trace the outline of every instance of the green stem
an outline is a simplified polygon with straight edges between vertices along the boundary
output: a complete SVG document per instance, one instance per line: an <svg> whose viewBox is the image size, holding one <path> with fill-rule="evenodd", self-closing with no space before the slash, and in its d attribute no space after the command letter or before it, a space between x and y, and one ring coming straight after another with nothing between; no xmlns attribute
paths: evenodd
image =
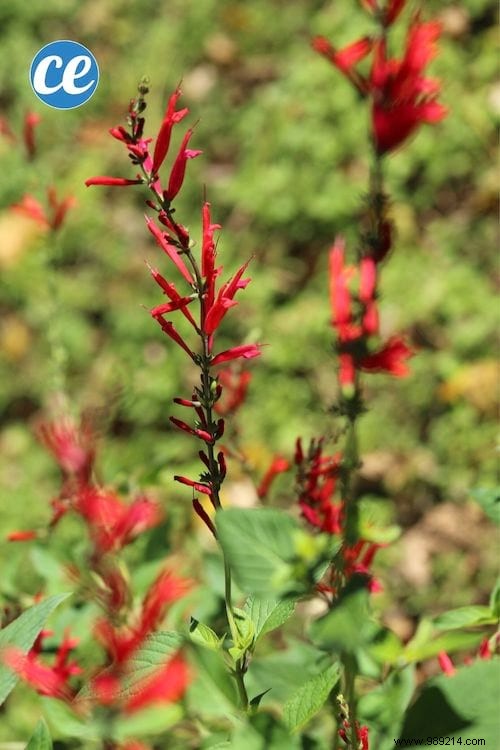
<svg viewBox="0 0 500 750"><path fill-rule="evenodd" d="M358 739L356 727L357 723L357 710L355 690L356 666L354 658L351 656L345 657L344 664L344 669L346 688L346 698L349 709L349 715L350 731L349 733L352 750L357 750L358 746Z"/></svg>

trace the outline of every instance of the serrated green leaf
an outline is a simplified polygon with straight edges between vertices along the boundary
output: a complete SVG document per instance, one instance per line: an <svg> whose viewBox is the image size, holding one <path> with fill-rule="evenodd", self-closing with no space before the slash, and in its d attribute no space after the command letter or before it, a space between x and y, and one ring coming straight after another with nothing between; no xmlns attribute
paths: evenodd
<svg viewBox="0 0 500 750"><path fill-rule="evenodd" d="M240 588L247 593L261 595L276 592L278 580L287 578L288 563L294 554L293 533L299 529L297 522L285 512L274 509L244 509L230 508L217 513L216 522L219 539L236 581Z"/></svg>
<svg viewBox="0 0 500 750"><path fill-rule="evenodd" d="M52 740L47 726L44 720L40 719L25 749L26 750L52 750Z"/></svg>
<svg viewBox="0 0 500 750"><path fill-rule="evenodd" d="M482 633L471 633L455 631L450 631L439 636L429 641L418 644L409 643L403 651L402 658L408 663L420 661L437 656L439 652L444 651L452 653L456 651L469 649L477 646L480 642L482 638Z"/></svg>
<svg viewBox="0 0 500 750"><path fill-rule="evenodd" d="M433 622L434 626L440 630L444 630L476 626L489 624L493 624L497 621L492 615L490 607L478 605L472 606L464 606L444 613L434 618Z"/></svg>
<svg viewBox="0 0 500 750"><path fill-rule="evenodd" d="M193 642L205 647L216 651L220 649L224 639L224 636L219 638L215 632L208 626L200 622L194 618L191 618L190 628L189 629L190 637Z"/></svg>
<svg viewBox="0 0 500 750"><path fill-rule="evenodd" d="M59 594L47 598L24 612L15 620L0 631L0 650L9 647L14 647L25 653L29 651L45 624L48 617L61 602L69 596L69 594ZM17 682L18 676L5 666L0 666L0 705L3 703Z"/></svg>
<svg viewBox="0 0 500 750"><path fill-rule="evenodd" d="M248 614L254 624L255 630L255 642L266 634L279 627L285 623L293 613L296 605L295 601L291 599L287 600L280 600L273 597L265 597L250 596L245 603L244 609Z"/></svg>
<svg viewBox="0 0 500 750"><path fill-rule="evenodd" d="M461 668L451 677L444 675L431 679L423 688L419 696L407 713L400 736L404 739L429 736L453 738L461 737L463 746L468 739L482 739L486 748L498 746L499 727L498 718L498 707L500 703L500 663L498 659L488 661L480 660ZM432 716L432 728L428 725Z"/></svg>
<svg viewBox="0 0 500 750"><path fill-rule="evenodd" d="M384 736L390 735L397 736L401 727L405 712L411 700L415 690L415 669L412 664L403 669L395 670L383 683L360 698L358 706L360 716L371 725L370 732L376 731ZM378 744L374 740L374 745Z"/></svg>
<svg viewBox="0 0 500 750"><path fill-rule="evenodd" d="M173 631L158 631L147 638L131 660L127 675L122 684L121 697L129 698L136 694L141 687L144 681L150 677L169 660L184 643L182 635Z"/></svg>
<svg viewBox="0 0 500 750"><path fill-rule="evenodd" d="M340 668L338 664L333 664L325 670L304 683L294 695L285 704L283 710L284 720L290 731L296 731L307 724L322 707L327 699L331 691L339 680L340 674Z"/></svg>
<svg viewBox="0 0 500 750"><path fill-rule="evenodd" d="M369 595L364 582L353 581L334 607L327 614L313 623L310 629L311 640L322 648L330 650L353 652L359 648L366 645L373 630L373 625L369 619L369 612L368 603Z"/></svg>
<svg viewBox="0 0 500 750"><path fill-rule="evenodd" d="M494 521L496 524L500 524L500 490L499 486L494 488L477 488L471 492L472 497L474 498L483 509L490 519Z"/></svg>

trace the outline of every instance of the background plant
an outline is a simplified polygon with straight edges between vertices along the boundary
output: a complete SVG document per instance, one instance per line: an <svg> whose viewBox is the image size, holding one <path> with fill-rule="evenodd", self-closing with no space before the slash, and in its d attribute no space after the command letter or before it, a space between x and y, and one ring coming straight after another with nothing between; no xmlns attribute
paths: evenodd
<svg viewBox="0 0 500 750"><path fill-rule="evenodd" d="M193 54L193 50L198 49L199 64L195 68L209 67L218 79L229 83L228 85L215 87L203 106L203 129L208 125L208 132L214 122L214 147L209 151L217 168L214 172L222 181L220 189L221 196L225 199L219 203L217 192L210 195L214 203L216 198L219 207L227 205L227 172L234 160L247 160L247 169L240 172L241 177L235 178L241 208L233 213L229 223L229 233L232 225L245 228L249 216L252 218L252 232L261 231L266 251L262 275L255 263L258 283L253 285L259 291L254 298L250 289L246 292L250 306L254 300L254 311L262 321L262 331L257 333L258 340L270 341L265 362L254 375L254 387L251 389L246 410L253 410L251 424L246 418L245 453L262 474L270 460L267 443L257 437L269 433L276 439L273 442L282 452L289 452L292 439L309 424L309 434L319 434L325 416L319 405L321 396L329 399L331 386L331 364L322 369L321 361L329 336L327 324L327 309L322 318L311 317L311 322L300 328L299 346L285 352L279 338L273 342L265 328L272 302L276 314L273 315L273 326L279 326L284 332L297 329L296 321L305 319L304 310L310 310L314 299L324 298L324 272L304 286L300 279L311 277L314 268L315 246L322 254L337 230L343 231L352 247L353 238L347 226L357 197L356 195L365 183L365 173L356 178L355 163L347 162L343 169L332 169L328 179L338 180L343 189L324 190L325 175L323 167L312 171L303 155L304 148L321 151L327 148L338 150L332 155L332 164L341 165L347 154L352 153L349 143L341 145L336 139L324 141L324 125L316 112L313 117L307 117L308 122L318 121L317 141L311 130L310 137L304 145L301 113L296 113L295 118L280 113L293 113L298 100L303 106L326 109L328 105L340 109L344 122L355 121L353 101L349 99L346 86L342 90L337 87L329 105L324 95L315 97L296 96L301 90L309 92L313 81L318 89L331 86L332 76L326 65L319 61L316 68L302 40L296 40L294 34L289 35L289 54L293 55L294 64L291 62L285 66L282 45L279 47L280 59L277 64L293 72L273 82L261 72L257 80L252 79L252 65L258 68L258 61L255 62L259 48L265 51L268 40L264 13L260 16L257 4L241 27L231 14L232 21L222 12L216 16L218 21L224 20L223 27L229 29L228 36L244 47L245 54L236 69L241 71L240 78L234 72L234 66L226 68L222 62L214 61L213 53L208 50L202 52L203 46L194 44L201 40L194 38L190 53L187 50L179 54ZM465 110L469 101L472 113L474 96L486 95L486 88L476 85L477 94L460 99L459 115L452 123L445 123L439 156L446 169L439 172L438 159L426 157L431 153L435 154L435 136L422 134L411 148L392 162L395 180L395 212L398 227L405 230L409 247L416 234L412 227L415 215L405 219L408 201L398 200L400 186L402 191L407 179L407 188L413 184L407 177L413 173L413 180L417 179L425 164L426 180L420 179L421 190L416 215L430 236L436 237L442 232L442 246L447 249L421 255L423 240L419 235L418 251L408 255L400 263L396 256L393 261L393 282L389 276L384 280L386 300L405 299L405 309L408 309L407 321L414 320L417 310L420 322L417 330L419 342L423 335L433 331L434 337L445 329L453 339L453 356L443 340L423 337L424 350L414 366L422 368L411 382L411 396L409 390L396 399L391 392L384 392L383 386L372 386L373 391L381 389L380 411L363 418L361 440L364 453L381 440L387 441L389 458L392 456L392 463L383 480L380 479L380 462L388 461L388 455L377 455L375 469L362 480L381 494L397 494L400 519L407 525L424 518L435 519L430 524L431 534L440 534L441 542L437 545L438 561L435 569L436 581L443 584L444 581L452 604L469 603L471 595L459 582L471 579L457 552L451 553L451 558L439 558L439 548L443 546L439 516L430 514L429 496L435 503L443 498L464 496L471 477L477 474L476 465L487 466L492 421L488 419L488 404L478 405L474 390L483 397L488 388L469 388L470 380L450 380L445 375L472 356L477 361L469 376L476 383L488 383L488 366L484 369L482 360L487 356L488 330L492 329L489 315L481 315L482 305L486 305L488 282L482 282L478 258L485 262L485 248L476 246L483 230L486 239L492 225L488 222L488 188L480 194L486 196L486 208L477 209L474 202L460 210L465 216L475 216L473 233L466 243L469 222L464 222L467 226L460 226L460 235L456 223L440 219L428 211L438 195L438 205L443 207L445 218L458 209L456 199L448 199L448 204L441 191L449 189L449 169L458 170L457 184L465 185L463 175L469 175L475 161L487 160L487 151L479 142L487 143L487 137L479 139L476 133L486 134L489 122L488 108L474 108L474 117L483 119L474 120L476 127L459 130L462 108ZM75 392L82 373L81 364L90 351L98 354L89 392L102 391L102 380L116 392L116 367L111 364L125 357L148 358L148 373L142 382L136 384L134 398L128 397L134 387L124 367L122 376L125 397L119 401L117 416L111 415L110 451L105 454L109 457L102 462L101 471L107 476L107 481L116 481L118 467L123 477L123 485L131 481L126 478L139 470L141 474L141 485L145 475L148 482L157 483L159 476L166 482L170 476L170 469L165 468L165 459L169 450L177 468L179 457L184 460L189 451L190 440L186 444L166 441L157 434L164 429L165 368L170 374L169 382L175 382L175 374L180 369L172 354L167 362L150 362L152 352L143 350L151 327L146 317L130 313L130 298L145 300L148 292L124 293L130 286L145 275L142 262L143 252L135 263L132 258L137 258L137 243L131 228L135 224L135 209L130 221L118 221L114 247L108 233L110 247L107 253L102 250L102 226L98 227L98 212L92 209L94 215L92 228L89 222L85 222L86 198L74 229L68 224L63 231L69 233L64 240L64 234L60 235L68 253L68 260L60 265L66 267L71 256L91 258L94 253L100 265L92 272L92 263L77 261L78 276L70 275L74 280L65 293L70 300L72 314L66 320L70 367ZM447 67L458 69L452 54L470 54L476 64L467 66L468 76L477 76L476 80L489 78L486 55L483 57L473 54L481 38L484 41L488 24L488 7L468 9L462 14L462 30L457 32L466 43L463 52L449 45L445 37L445 52L437 63L440 74ZM9 422L5 437L8 449L8 466L12 464L11 456L21 449L26 468L33 462L40 468L31 473L36 483L38 471L44 475L46 467L35 443L22 436L27 434L25 427L16 427L16 420L26 412L15 410L20 408L17 400L8 394L23 393L24 386L16 377L7 396L12 402L15 411L7 412ZM297 165L285 159L282 167L286 176L286 164L290 164L288 175L281 184L293 184L297 192L280 191L281 200L269 201L270 194L275 192L276 170L271 170L264 189L259 182L259 189L251 189L257 183L251 179L249 170L253 170L261 153L263 161L269 162L268 149L277 150L281 153L296 154L298 150L302 157ZM316 31L343 41L339 35L343 23L346 42L358 33L362 16L353 17L349 8L349 21L347 16L342 20L342 10L327 9L312 24ZM412 615L420 609L433 590L425 587L413 591L408 601L406 584L400 573L393 572L388 576L389 595L395 597L396 611ZM238 91L245 92L247 102L239 110L245 116L235 132L237 135L222 134L215 129L223 103L217 100L216 91L224 92L227 97L233 91L237 101ZM24 256L22 266L11 265L7 280L10 288L18 288L17 301L26 296L37 275L26 273L30 260L34 256ZM275 283L270 272L270 266L275 273L282 262L277 263L285 245L271 224L282 228L286 225L292 229L299 245L288 252L288 275L280 273ZM421 264L422 289L434 289L431 304L423 294L415 298L414 309L407 299L408 277L415 274ZM182 38L183 23L185 28L203 28L203 34L210 35L212 9L208 5L196 12L200 14L206 13L205 24L192 24L191 11L182 11L180 25L175 32ZM283 374L283 363L289 362L295 378L297 374L307 377L311 391L306 393L305 389L290 389L288 376ZM79 172L70 179L71 186L102 166L101 158L96 159L95 165L68 164L68 168ZM167 525L183 529L187 519L178 503L171 503ZM491 576L488 572L475 574L479 589L476 601L485 601ZM6 577L6 586L17 593L23 568L12 558L12 550L9 550L14 583L9 585L9 576ZM26 188L26 173L11 171L19 175L19 188L14 195L14 181L9 189L12 192L6 203L18 202ZM298 11L286 19L294 29L311 30L311 18L302 21ZM33 377L28 392L35 403L43 389L46 379ZM393 404L404 403L411 420L404 420L406 437L401 437L401 431L393 428L403 422ZM123 90L116 93L116 114L111 118L108 115L100 128L103 133L122 109ZM294 142L293 130L280 127L268 128L268 123L283 116L290 125L296 122L296 137ZM355 126L345 129L359 153L361 138L362 122L355 131ZM109 305L109 294L106 295L107 304L96 299L95 289L104 282L105 287L112 293L113 305ZM238 232L238 245L247 256L254 248L254 240L245 240L245 233ZM381 436L379 426L382 415L394 414L394 425L388 424L388 429ZM284 477L277 486L278 494L274 496L277 502L282 492L284 500L289 502L289 491ZM412 461L402 461L400 454L394 457L391 446L408 446L405 455L412 455ZM9 471L5 478L10 482L9 496L13 482L17 491L26 481ZM450 547L471 549L467 540L462 540L451 533ZM9 311L15 310L14 320L9 316L8 324L19 318L19 302L16 303L8 293ZM440 429L430 428L428 404L432 402L434 412L440 419L433 420L432 425L444 425ZM250 51L251 28L258 30L257 52ZM35 579L32 578L32 560L24 562L24 571L32 587ZM442 291L452 280L463 293L442 294ZM435 455L452 460L429 463L429 439ZM72 130L68 129L68 120L65 120L61 143L69 142ZM226 225L223 240L230 255L233 244ZM150 35L147 37L150 48L144 59L158 55ZM447 157L451 153L458 154L457 146L460 142L462 165ZM464 257L463 245L475 247L475 252L469 260ZM36 349L30 348L23 362L36 361ZM333 200L345 201L344 209L336 212L330 202ZM300 182L303 179L317 179L321 190ZM132 231L130 253L124 252L124 240ZM477 553L472 549L465 558L477 566ZM446 530L452 529L452 512L448 509L446 518ZM183 474L192 475L194 461L180 470ZM434 263L434 274L428 274L427 258L432 257ZM193 187L193 206L198 206L200 192ZM452 231L461 239L454 255ZM86 255L75 251L79 248L83 251L84 238L86 247L96 248ZM252 151L242 146L251 136L255 147ZM380 556L382 568L391 564L390 557ZM110 348L106 332L113 331L114 344ZM136 71L129 73L131 91L135 83ZM417 437L424 442L416 453L413 449ZM23 409L33 410L30 402L20 401ZM268 399L264 402L258 395L264 387ZM478 442L473 451L470 444L471 433ZM345 177L345 171L355 175L352 184ZM135 323L135 331L131 328L130 321L143 320L145 324ZM8 159L15 160L19 152L12 150ZM354 185L350 197L346 191L346 184ZM97 337L92 333L97 322L100 333ZM12 519L11 528L20 527L17 519ZM317 224L318 212L323 211L322 223ZM88 279L88 292L84 294L85 285L81 279ZM141 430L132 430L131 424L141 424ZM127 44L127 61L128 61L130 36L127 43L124 34L124 44ZM252 106L258 101L263 114L255 106L252 117ZM227 331L235 340L237 331L231 332L231 324ZM325 204L321 209L319 196L325 196ZM38 325L38 316L33 312L33 325ZM483 173L479 184L488 186ZM443 274L441 264L445 263L449 273ZM158 45L165 31L158 31ZM178 386L172 386L172 396L178 392ZM42 578L46 570L45 563L40 569ZM70 325L72 321L80 322L76 329ZM40 187L46 188L46 173ZM38 363L31 371L39 374ZM487 487L486 476L479 481ZM41 156L50 165L49 155ZM282 218L278 222L277 212L282 211ZM141 19L134 19L139 30ZM184 75L189 60L182 66ZM421 513L427 506L428 512L424 517ZM256 138L257 133L262 132L263 139ZM440 379L444 380L444 385L438 389ZM272 388L266 388L265 382L272 383ZM137 386L141 397L136 401ZM137 474L131 484L137 485ZM137 55L143 53L138 44ZM265 73L266 60L261 61ZM454 132L456 137L444 137ZM314 171L315 177L305 177ZM27 489L27 494L33 495L33 490ZM205 173L200 179L208 181ZM99 107L99 99L92 106ZM460 297L460 305L453 301ZM224 220L223 212L217 219ZM30 367L22 368L28 374ZM415 380L421 385L415 389ZM196 560L196 552L193 550L193 560ZM193 162L196 176L197 163ZM404 318L401 321L403 328L406 324ZM477 294L472 293L472 288L478 290ZM90 376L85 368L85 378ZM224 122L231 123L231 116ZM471 279L478 280L472 286ZM158 121L160 117L160 108L158 107ZM296 211L296 219L293 220L294 210ZM453 322L453 315L456 315L456 323ZM234 320L239 317L236 310ZM216 44L218 50L223 44ZM443 76L452 81L451 76ZM330 196L343 196L333 199ZM458 305L454 312L453 304ZM296 304L297 313L293 313ZM286 393L287 401L282 397ZM402 216L405 221L398 220Z"/></svg>

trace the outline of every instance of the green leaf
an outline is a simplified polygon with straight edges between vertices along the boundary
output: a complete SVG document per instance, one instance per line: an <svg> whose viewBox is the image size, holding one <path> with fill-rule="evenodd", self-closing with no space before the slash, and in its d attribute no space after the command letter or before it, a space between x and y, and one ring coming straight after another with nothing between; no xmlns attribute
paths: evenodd
<svg viewBox="0 0 500 750"><path fill-rule="evenodd" d="M444 630L462 628L489 624L493 624L497 621L493 615L489 606L475 605L473 606L464 606L444 613L434 618L433 622L434 626L440 630Z"/></svg>
<svg viewBox="0 0 500 750"><path fill-rule="evenodd" d="M41 701L43 712L52 731L54 738L67 737L96 741L100 739L100 735L98 725L81 719L76 714L72 712L69 706L62 702L48 697L42 697Z"/></svg>
<svg viewBox="0 0 500 750"><path fill-rule="evenodd" d="M373 629L373 625L369 619L369 612L368 603L369 595L364 581L352 580L348 587L334 608L329 611L326 615L313 623L310 629L310 634L313 641L322 648L330 650L353 652L358 648L366 644Z"/></svg>
<svg viewBox="0 0 500 750"><path fill-rule="evenodd" d="M499 486L494 488L477 488L471 492L472 497L474 498L483 509L487 516L497 524L500 524L500 490Z"/></svg>
<svg viewBox="0 0 500 750"><path fill-rule="evenodd" d="M194 618L191 618L189 631L190 633L190 637L193 642L205 647L216 651L220 649L224 640L224 636L218 637L216 633L208 626L200 622Z"/></svg>
<svg viewBox="0 0 500 750"><path fill-rule="evenodd" d="M0 631L0 650L10 646L19 649L26 654L33 645L37 637L43 628L48 617L61 602L67 598L70 594L59 594L47 598L24 612L15 620ZM3 703L17 682L18 676L5 666L0 666L0 705Z"/></svg>
<svg viewBox="0 0 500 750"><path fill-rule="evenodd" d="M396 540L400 535L401 531L399 527L393 523L394 512L392 503L377 497L365 497L357 502L358 518L358 526L359 536L367 541L379 544L387 544Z"/></svg>
<svg viewBox="0 0 500 750"><path fill-rule="evenodd" d="M41 718L35 728L34 732L24 750L52 750L53 747L51 737L45 721Z"/></svg>
<svg viewBox="0 0 500 750"><path fill-rule="evenodd" d="M261 637L284 624L294 612L296 602L292 600L280 600L273 597L265 597L250 596L245 603L244 609L248 614L254 624L255 630L255 643Z"/></svg>
<svg viewBox="0 0 500 750"><path fill-rule="evenodd" d="M112 729L112 733L113 739L122 742L131 738L149 736L155 736L166 731L181 720L183 716L183 712L182 707L178 704L165 704L148 707L130 716L121 716L119 720Z"/></svg>
<svg viewBox="0 0 500 750"><path fill-rule="evenodd" d="M130 661L130 666L123 684L121 695L125 698L131 697L141 688L142 684L167 662L184 643L184 639L179 633L172 631L158 631L148 637L140 648Z"/></svg>
<svg viewBox="0 0 500 750"><path fill-rule="evenodd" d="M248 721L235 730L231 739L231 750L300 750L301 746L299 738L291 736L287 728L274 716L264 711L261 711L253 716L249 717Z"/></svg>
<svg viewBox="0 0 500 750"><path fill-rule="evenodd" d="M340 676L340 668L338 664L333 664L324 671L305 682L293 696L285 704L283 710L284 720L290 731L296 731L308 723L315 714L322 708L330 693L338 681Z"/></svg>
<svg viewBox="0 0 500 750"><path fill-rule="evenodd" d="M370 722L371 728L386 736L390 734L397 736L402 724L404 714L410 702L415 690L415 669L412 664L402 669L396 670L379 686L362 696L359 701L359 713L363 720ZM375 747L377 742L373 741Z"/></svg>
<svg viewBox="0 0 500 750"><path fill-rule="evenodd" d="M498 658L490 661L477 661L470 666L462 667L451 677L444 675L431 679L424 687L418 698L407 713L400 738L429 737L462 737L462 746L467 739L482 739L486 748L498 747L498 707L500 703L500 666ZM432 718L432 727L429 723Z"/></svg>
<svg viewBox="0 0 500 750"><path fill-rule="evenodd" d="M500 578L498 578L494 587L491 593L489 603L490 609L492 614L495 618L500 619Z"/></svg>
<svg viewBox="0 0 500 750"><path fill-rule="evenodd" d="M408 663L425 660L436 656L442 651L451 652L473 648L479 644L482 638L482 633L471 633L455 631L450 631L439 636L427 642L416 644L412 642L408 643L402 654L404 660Z"/></svg>
<svg viewBox="0 0 500 750"><path fill-rule="evenodd" d="M252 698L249 702L250 707L255 710L259 708L261 702L263 697L272 689L268 687L268 689L260 693Z"/></svg>
<svg viewBox="0 0 500 750"><path fill-rule="evenodd" d="M325 660L325 653L304 642L289 639L285 650L275 651L265 656L257 656L252 659L251 665L246 677L247 688L250 694L255 695L270 689L270 693L266 697L266 703L283 703L290 699L305 681L324 670L331 660Z"/></svg>
<svg viewBox="0 0 500 750"><path fill-rule="evenodd" d="M400 658L403 651L403 645L395 633L387 628L382 627L375 630L369 644L366 647L369 654L377 663L392 665L397 663Z"/></svg>
<svg viewBox="0 0 500 750"><path fill-rule="evenodd" d="M265 595L276 591L279 586L278 581L287 577L288 564L294 553L293 535L299 528L298 523L286 513L275 509L244 509L230 508L216 513L216 524L220 541L236 582L242 590L250 594Z"/></svg>
<svg viewBox="0 0 500 750"><path fill-rule="evenodd" d="M250 617L246 611L238 608L233 608L234 626L232 629L233 647L229 648L229 652L235 661L242 657L246 652L250 650L253 644L255 635L255 627Z"/></svg>
<svg viewBox="0 0 500 750"><path fill-rule="evenodd" d="M197 678L188 686L187 699L189 707L195 714L203 716L218 716L225 715L229 718L237 715L238 697L235 683L231 676L221 651L216 652L193 644L190 650L193 663L193 671Z"/></svg>

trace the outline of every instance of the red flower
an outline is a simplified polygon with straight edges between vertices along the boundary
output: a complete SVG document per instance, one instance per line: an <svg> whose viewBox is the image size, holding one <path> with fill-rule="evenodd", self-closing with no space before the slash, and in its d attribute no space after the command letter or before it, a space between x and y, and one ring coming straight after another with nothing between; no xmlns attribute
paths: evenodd
<svg viewBox="0 0 500 750"><path fill-rule="evenodd" d="M367 87L364 79L355 69L355 65L363 59L371 52L374 43L372 39L368 37L364 37L348 45L340 50L336 50L325 37L317 36L312 41L312 45L315 50L321 54L343 73L360 91L365 92Z"/></svg>
<svg viewBox="0 0 500 750"><path fill-rule="evenodd" d="M395 335L388 340L381 350L375 353L362 358L359 364L362 369L369 372L387 372L397 377L403 377L410 373L406 360L413 356L414 352L405 342L401 337Z"/></svg>
<svg viewBox="0 0 500 750"><path fill-rule="evenodd" d="M188 149L187 145L194 131L190 128L186 133L181 144L179 151L175 160L171 171L167 190L164 193L164 199L170 202L175 198L182 186L184 180L187 160L194 158L203 152L199 150Z"/></svg>
<svg viewBox="0 0 500 750"><path fill-rule="evenodd" d="M69 419L60 419L59 421L47 422L41 422L36 429L38 438L49 452L54 456L64 475L74 477L78 483L85 484L89 481L95 458L95 437L89 423L83 418L78 426Z"/></svg>
<svg viewBox="0 0 500 750"><path fill-rule="evenodd" d="M20 650L14 647L7 648L3 653L3 662L26 682L35 688L40 694L57 698L62 700L71 701L74 696L75 692L69 683L71 677L80 674L82 670L77 663L68 661L70 652L76 647L78 641L65 636L57 650L53 666L45 665L39 658L42 648L42 641L47 633L42 631L34 646L26 655Z"/></svg>
<svg viewBox="0 0 500 750"><path fill-rule="evenodd" d="M7 536L7 541L17 542L24 541L29 541L33 540L37 538L38 534L35 530L21 530L10 532Z"/></svg>
<svg viewBox="0 0 500 750"><path fill-rule="evenodd" d="M334 498L340 466L340 454L329 456L323 454L323 440L312 441L305 456L300 439L297 442L295 457L295 464L297 468L297 478L298 500L303 517L313 526L326 533L337 534L341 533L342 502L334 502Z"/></svg>
<svg viewBox="0 0 500 750"><path fill-rule="evenodd" d="M126 700L124 708L127 713L132 713L140 709L157 703L172 702L180 699L186 690L189 680L189 673L187 665L182 656L178 654L172 658L161 668L151 676L145 679L137 685L132 695Z"/></svg>
<svg viewBox="0 0 500 750"><path fill-rule="evenodd" d="M290 464L288 460L281 456L277 455L274 458L271 464L262 479L257 491L258 497L261 498L265 497L269 491L272 483L279 474L288 471Z"/></svg>
<svg viewBox="0 0 500 750"><path fill-rule="evenodd" d="M324 56L343 73L360 92L370 97L372 104L372 125L376 150L381 154L394 150L412 134L422 123L435 124L447 115L447 109L436 101L441 87L438 81L424 77L424 70L436 53L436 43L440 35L440 25L435 22L422 22L417 14L409 27L403 59L388 59L385 39L380 39L375 42L365 37L338 51L323 37L316 37L313 41L313 48ZM390 0L385 11L385 26L392 24L404 6L404 0ZM356 69L357 63L373 50L373 58L370 76L366 77ZM376 8L370 0L366 0L370 9Z"/></svg>
<svg viewBox="0 0 500 750"><path fill-rule="evenodd" d="M49 228L55 231L60 228L65 218L67 213L75 204L75 200L73 196L69 196L60 201L57 198L56 192L54 187L49 187L47 191L48 201L51 215L49 216L39 201L29 194L24 195L20 202L11 206L12 210L27 216L35 221L45 229Z"/></svg>
<svg viewBox="0 0 500 750"><path fill-rule="evenodd" d="M257 344L249 344L233 347L233 348L222 352L218 354L212 359L211 363L213 366L242 357L243 358L248 359L260 356L261 352L261 345Z"/></svg>
<svg viewBox="0 0 500 750"><path fill-rule="evenodd" d="M154 237L157 243L173 262L186 280L191 285L195 284L194 283L193 279L184 262L180 256L175 246L169 243L166 236L156 225L153 220L146 216L146 223L149 230Z"/></svg>
<svg viewBox="0 0 500 750"><path fill-rule="evenodd" d="M32 159L35 155L36 150L35 137L35 127L42 121L42 117L37 113L30 111L26 113L24 120L23 133L23 139L29 159Z"/></svg>
<svg viewBox="0 0 500 750"><path fill-rule="evenodd" d="M157 136L153 157L152 171L155 175L161 166L165 158L169 148L172 130L174 125L182 120L182 119L188 112L187 108L178 111L174 111L181 94L179 87L171 96L168 103L164 118Z"/></svg>
<svg viewBox="0 0 500 750"><path fill-rule="evenodd" d="M156 630L161 622L169 605L183 597L192 586L192 581L175 576L167 569L163 569L150 587L145 597L143 602L139 629L141 633L147 634Z"/></svg>
<svg viewBox="0 0 500 750"><path fill-rule="evenodd" d="M32 219L45 229L49 228L49 221L43 207L39 201L29 194L25 194L20 202L11 206L12 210L16 212L24 215Z"/></svg>
<svg viewBox="0 0 500 750"><path fill-rule="evenodd" d="M416 15L408 31L405 54L402 60L387 59L386 45L381 39L376 46L370 80L370 89L373 102L372 116L373 128L376 146L379 153L387 152L395 149L405 140L423 123L433 124L443 119L447 113L446 108L436 101L441 87L438 81L423 77L424 69L436 53L436 43L441 31L440 25L436 22L422 23Z"/></svg>
<svg viewBox="0 0 500 750"><path fill-rule="evenodd" d="M140 178L136 179L130 179L118 177L104 176L95 176L97 177L88 178L85 182L86 187L94 185L101 186L128 186L133 185L140 184L144 181Z"/></svg>
<svg viewBox="0 0 500 750"><path fill-rule="evenodd" d="M214 408L217 413L224 416L234 412L238 409L245 400L249 386L252 377L252 373L248 371L235 372L229 368L219 371L218 381L223 388L224 399L216 403Z"/></svg>
<svg viewBox="0 0 500 750"><path fill-rule="evenodd" d="M439 665L443 673L448 676L452 676L457 672L450 657L445 651L441 651L438 655L438 659Z"/></svg>
<svg viewBox="0 0 500 750"><path fill-rule="evenodd" d="M80 491L75 508L89 524L91 533L98 550L102 553L120 549L146 530L153 527L159 523L161 516L159 505L144 497L137 498L129 505L125 504L114 493L95 487L85 487Z"/></svg>

